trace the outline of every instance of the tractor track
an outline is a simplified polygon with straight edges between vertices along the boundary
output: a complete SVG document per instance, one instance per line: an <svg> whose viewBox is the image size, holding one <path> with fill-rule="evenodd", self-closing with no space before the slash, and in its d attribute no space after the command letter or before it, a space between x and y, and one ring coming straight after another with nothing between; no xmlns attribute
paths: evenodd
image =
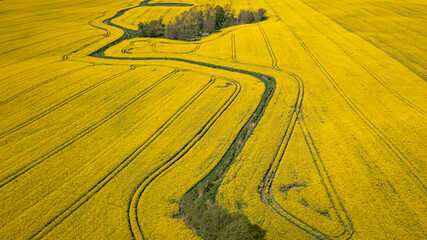
<svg viewBox="0 0 427 240"><path fill-rule="evenodd" d="M297 75L284 71L277 66L277 59L262 26L258 25L263 37L272 60L272 68L278 71L287 73L298 82L298 94L291 117L281 144L277 151L276 156L264 178L261 198L273 211L304 231L317 238L324 239L330 238L299 220L295 217L283 214L283 210L273 198L271 187L278 167L282 159L297 123L303 132L304 138L310 150L311 155L336 212L344 213L345 217L338 215L346 231L336 238L350 238L353 233L353 226L334 188L311 135L304 120L302 112L302 103L304 96L304 86L302 81ZM30 238L39 240L45 236L98 192L109 182L145 150L148 145L152 142L169 126L195 101L213 84L216 78L212 77L211 81L195 95L183 106L147 140L123 160L117 167L59 215L48 222L44 227ZM240 92L240 85L237 81L233 83L237 89L227 101L215 114L195 137L163 165L158 168L140 182L132 196L131 200L128 205L128 218L129 228L134 238L145 239L138 217L138 203L146 188L164 172L180 160L204 135L234 100ZM407 171L419 180L425 192L425 186L423 180L417 177L416 169L403 153L362 113L343 91L317 58L307 47L304 42L291 26L284 22L275 9L265 0L270 9L275 13L277 20L286 25L318 67L352 110L407 167ZM24 122L19 124L5 132L0 134L0 139L26 126L102 84L134 69L134 68L101 81L72 96ZM425 115L424 111L415 106L390 87L361 61L316 28L319 32L327 37L363 68L377 81L396 97L415 110ZM95 56L103 59L128 60L164 60L179 61L214 68L220 68L227 71L234 71L254 76L253 72L184 59L174 58L121 58L102 56ZM88 24L93 27L107 31L103 38L94 41L64 56L63 60L67 60L70 54L78 52L110 35L110 30L93 25L92 20ZM196 52L202 44L217 39L242 27L237 27L223 33L211 40L198 43L194 49L184 54ZM115 116L116 110L98 123L86 129L87 134ZM235 34L231 33L232 60L237 63L235 39ZM257 121L258 122L274 93L275 84L266 101L260 104L265 104ZM405 64L395 56L388 54L408 68L425 80L424 76ZM156 42L152 46L153 52L157 52L156 43L171 44L167 42ZM38 87L36 84L34 89L29 88L16 97L33 90ZM69 143L70 144L84 136L79 134L77 139ZM124 48L121 52L126 53L128 48ZM0 187L5 185L4 181L0 182ZM129 105L136 101L132 99ZM117 12L116 17L122 16ZM251 1L247 0L249 7ZM127 106L122 109L118 112L123 111ZM94 58L94 53L90 54ZM104 12L102 17L107 14ZM5 104L1 101L0 105ZM108 21L108 25L112 26ZM377 47L374 43L370 43ZM230 100L234 95L234 99Z"/></svg>
<svg viewBox="0 0 427 240"><path fill-rule="evenodd" d="M182 52L173 52L169 51L166 53L181 54L188 54L195 53L200 48L202 44L208 43L216 40L228 34L236 31L247 26L243 25L233 26L232 29L225 30L227 29L225 29L218 33L217 32L217 36L214 37L207 40L203 40L196 42L190 42L191 44L195 44L196 45L193 50ZM189 43L173 43L165 41L158 41L154 42L156 43L151 43L156 45L159 44L165 44L184 45L188 45ZM150 40L135 40L133 41L129 41L132 42L153 42ZM159 51L158 51L156 46L152 47L152 52L161 52ZM124 54L123 49L128 49L128 47L125 47L121 50ZM142 59L144 58L140 58L138 59Z"/></svg>
<svg viewBox="0 0 427 240"><path fill-rule="evenodd" d="M26 69L22 71L18 72L14 74L12 74L2 78L0 78L0 83L5 82L10 79L7 79L13 75L20 75L28 71L32 71L33 70L38 69L41 67L39 66L35 66L37 67L32 67L28 69ZM42 66L45 67L48 65L49 65L61 62L63 60L56 60L58 61L53 61L48 63Z"/></svg>
<svg viewBox="0 0 427 240"><path fill-rule="evenodd" d="M74 73L84 70L93 66L89 65L87 65L67 72L48 79L48 80L43 81L14 95L2 101L0 101L0 106L10 102L11 101L21 96L38 88L44 85L61 78Z"/></svg>
<svg viewBox="0 0 427 240"><path fill-rule="evenodd" d="M7 177L0 182L0 188L1 188L20 176L43 162L76 142L96 129L122 112L149 92L157 86L178 72L178 70L174 70L174 71L164 76L151 85L140 92L128 101L112 112L97 122L86 128L65 142L64 142L50 151L51 152L46 153L39 158L12 174Z"/></svg>
<svg viewBox="0 0 427 240"><path fill-rule="evenodd" d="M26 45L11 49L5 51L0 53L0 56L3 55L10 53L14 51L28 47L29 47L45 42L50 41L56 38L65 36L70 35L76 35L76 33L81 33L82 31L80 30L76 30L78 31L73 31L51 37L34 43ZM91 30L85 30L88 31L93 31ZM95 36L90 36L93 37Z"/></svg>
<svg viewBox="0 0 427 240"><path fill-rule="evenodd" d="M48 19L44 19L36 22L39 24L34 24L34 22L31 23L35 25L34 26L26 28L21 28L15 31L8 31L8 34L11 34L22 33L22 31L29 31L34 30L35 27L41 27L39 26L45 24L46 21L51 21L62 20L63 18L63 16L58 17ZM83 17L75 19L76 21L80 20L87 19L87 17Z"/></svg>
<svg viewBox="0 0 427 240"><path fill-rule="evenodd" d="M178 61L213 68L218 68L227 71L235 72L253 76L257 78L265 84L267 90L264 92L263 97L256 110L242 128L239 132L238 137L245 131L243 144L250 136L263 114L268 105L269 101L274 94L275 86L275 79L269 76L259 73L201 62L177 58L118 58L105 56L104 53L107 48L105 46L89 55L90 56L106 59L125 60L163 60ZM191 103L195 101L199 96L195 97L188 105L182 107L177 114L170 118L153 136L125 158L115 170L105 177L59 215L49 221L44 228L40 230L31 237L33 239L39 239L43 237L51 231L70 215L86 202L138 156L141 152L177 118ZM149 180L147 183L147 178L143 180L133 195L133 201L129 202L129 228L134 235L133 228L136 234L140 233L143 237L140 227L140 224L138 220L137 205L139 199L147 186L159 176L161 175L165 168L167 169L184 156L203 136L223 113L232 103L237 96L241 89L239 82L233 82L237 89L233 95L233 100L228 99L228 105L221 108L209 121L193 140L187 144L184 148L168 161L168 165L164 165L148 176ZM0 135L1 138L25 126L46 115L50 112L64 105L70 101L98 86L91 85L87 91L76 94L71 97L38 115ZM102 23L115 27L121 28L111 23L111 20L122 15L133 7L121 10L112 18L104 19ZM245 26L240 26L224 32L206 42L213 41ZM94 25L92 20L87 23L93 27L107 31L106 37L109 37L109 30ZM226 153L234 151L232 148L237 142L237 137ZM194 52L198 50L203 42L197 44L195 48L189 52ZM114 41L106 46L115 45L121 41ZM254 125L247 133L246 130L249 124ZM85 47L81 48L71 53L78 52ZM236 151L235 156L239 155L239 150ZM131 218L137 219L133 224ZM63 58L68 59L67 55ZM214 79L212 79L211 84L213 83ZM102 14L105 16L106 12ZM88 44L86 47L92 44ZM125 72L133 70L131 69Z"/></svg>
<svg viewBox="0 0 427 240"><path fill-rule="evenodd" d="M323 165L322 172L315 161L315 164L319 175L322 179L322 183L325 188L343 227L344 231L340 234L336 236L328 236L300 219L296 216L285 210L275 200L271 190L276 173L280 165L297 123L301 124L303 120L302 106L304 95L304 84L300 77L292 73L283 70L278 67L276 57L266 34L261 25L259 27L262 34L272 61L272 68L281 72L285 72L294 78L298 85L298 94L291 117L282 140L282 142L277 151L274 160L271 164L264 178L260 194L262 200L271 210L298 228L318 239L347 239L351 237L354 232L352 223L337 194L327 174L327 172ZM308 144L311 152L314 145L313 138L310 146ZM280 17L275 10L272 11L277 14L276 16L279 21L282 21ZM266 1L267 4L271 9L271 5ZM304 129L308 131L304 123ZM327 177L328 181L323 180ZM313 154L313 161L315 159Z"/></svg>
<svg viewBox="0 0 427 240"><path fill-rule="evenodd" d="M236 48L235 33L231 33L231 44L232 54L232 58L233 62L238 63L239 63L238 58L237 60Z"/></svg>
<svg viewBox="0 0 427 240"><path fill-rule="evenodd" d="M208 121L202 128L187 144L172 157L146 177L138 185L128 205L128 220L132 234L133 238L138 239L145 239L140 223L138 213L138 204L141 197L147 187L154 181L164 172L180 160L194 145L198 143L209 130L213 125L219 118L229 107L232 104L239 94L241 90L241 86L238 82L231 80L231 81L235 87L235 89L233 93L221 107Z"/></svg>
<svg viewBox="0 0 427 240"><path fill-rule="evenodd" d="M126 23L130 23L127 21L126 20L132 17L137 14L137 11L134 11L134 12L130 14L126 17L120 19L121 22ZM138 18L142 16L144 13L142 13Z"/></svg>
<svg viewBox="0 0 427 240"><path fill-rule="evenodd" d="M406 172L410 175L417 179L421 186L421 190L425 193L426 191L426 187L424 181L418 176L419 172L402 152L383 134L360 110L352 100L345 94L336 81L329 73L316 57L307 47L303 41L298 34L294 31L292 27L288 26L288 27L300 43L303 48L312 59L328 80L347 104L350 108L362 122L372 130L377 136L390 150L406 167Z"/></svg>
<svg viewBox="0 0 427 240"><path fill-rule="evenodd" d="M263 28L259 23L258 25L259 29L262 34L263 38L265 42L270 56L272 60L271 66L272 64L273 69L280 71L282 71L283 70L279 68L277 64L277 59L272 48L269 40Z"/></svg>
<svg viewBox="0 0 427 240"><path fill-rule="evenodd" d="M136 21L142 17L143 16L150 12L153 8L149 8L146 10L138 16L139 17L133 19L131 23L131 25L135 25Z"/></svg>
<svg viewBox="0 0 427 240"><path fill-rule="evenodd" d="M290 9L291 9L295 12L315 29L324 36L326 37L333 43L337 46L349 57L355 62L359 65L375 80L379 83L387 90L393 95L405 104L412 108L418 112L424 115L424 116L427 115L425 111L417 107L404 97L387 85L384 80L383 80L376 74L365 64L341 45L339 44L329 36L324 33L319 29L308 19L302 16L299 12L294 10L289 4L287 4ZM311 7L304 2L303 3L309 7Z"/></svg>
<svg viewBox="0 0 427 240"><path fill-rule="evenodd" d="M19 37L11 39L3 40L5 41L0 41L0 44L8 43L17 41L30 38L30 37L34 37L34 35L32 36L27 36ZM62 26L57 28L46 30L48 31L43 31L37 32L37 35L43 35L52 32L57 32L57 31L65 28ZM77 25L67 26L67 28L77 28L81 27L81 24L75 24Z"/></svg>
<svg viewBox="0 0 427 240"><path fill-rule="evenodd" d="M418 176L419 172L402 152L363 114L352 100L345 94L336 81L329 73L326 69L321 63L312 51L307 47L305 43L292 27L284 21L282 19L281 21L291 32L298 41L304 50L310 57L339 94L342 97L349 107L362 122L372 130L372 131L399 160L405 166L405 170L408 174L413 176L417 180L420 185L420 189L426 194L426 186L423 179ZM281 19L277 12L273 10L277 15L277 18Z"/></svg>
<svg viewBox="0 0 427 240"><path fill-rule="evenodd" d="M423 74L413 67L404 62L402 59L396 56L391 52L385 49L380 47L378 44L371 40L367 38L364 38L362 37L364 40L368 42L375 47L387 54L392 58L399 62L400 63L425 81L427 81L427 77ZM334 19L331 18L317 10L310 5L303 1L304 5L305 4L320 14L324 15L326 17L337 24L338 25L350 32L353 32L345 26L340 23Z"/></svg>
<svg viewBox="0 0 427 240"><path fill-rule="evenodd" d="M35 55L27 57L24 59L16 59L12 61L14 62L6 62L6 64L2 65L0 65L0 67L4 67L9 65L21 62L24 60L28 60L31 59L44 55L48 53L53 52L56 50L61 49L67 46L68 45L72 45L79 42L88 40L89 39L104 36L106 35L93 35L95 36L90 36L85 38L79 39L68 44L54 49L50 49L46 51L41 52ZM21 56L20 54L19 56ZM10 60L9 58L8 60Z"/></svg>
<svg viewBox="0 0 427 240"><path fill-rule="evenodd" d="M16 125L1 133L0 134L0 139L5 137L13 133L34 122L44 117L50 113L56 110L70 102L98 87L116 78L134 70L136 68L132 65L130 69L116 74L110 77L104 79L88 87L83 90L76 93L43 111Z"/></svg>
<svg viewBox="0 0 427 240"><path fill-rule="evenodd" d="M80 197L61 213L52 219L41 229L36 233L29 238L32 239L40 239L47 235L51 231L62 222L82 205L98 192L109 182L118 174L124 169L138 156L166 129L193 103L215 82L215 78L211 78L209 82L182 106L178 110L175 114L174 114L159 128L151 136L135 149L125 158L108 174L101 180L99 181L90 189L83 195Z"/></svg>

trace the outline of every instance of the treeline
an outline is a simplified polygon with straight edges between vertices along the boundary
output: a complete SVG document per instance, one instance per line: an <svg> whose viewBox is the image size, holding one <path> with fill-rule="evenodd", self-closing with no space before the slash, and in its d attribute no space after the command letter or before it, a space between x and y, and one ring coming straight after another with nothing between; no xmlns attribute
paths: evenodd
<svg viewBox="0 0 427 240"><path fill-rule="evenodd" d="M138 24L138 29L135 35L139 37L162 37L170 39L192 41L199 39L221 29L237 25L258 22L266 19L266 10L261 8L256 11L243 10L235 17L235 11L229 4L222 7L218 5L215 7L212 5L205 5L203 6L195 6L175 17L175 22L169 22L168 24L164 24L162 18L148 22Z"/></svg>

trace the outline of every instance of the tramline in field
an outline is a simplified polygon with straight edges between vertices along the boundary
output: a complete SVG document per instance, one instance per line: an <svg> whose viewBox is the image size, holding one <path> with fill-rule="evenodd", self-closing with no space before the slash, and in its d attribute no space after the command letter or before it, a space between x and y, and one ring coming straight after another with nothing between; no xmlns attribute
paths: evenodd
<svg viewBox="0 0 427 240"><path fill-rule="evenodd" d="M174 1L159 0L143 1L28 1L2 0L0 4L0 198L0 239L358 239L423 239L426 235L426 129L427 95L425 49L427 4L415 0L357 1L292 0ZM197 9L211 9L199 14L204 18L193 39L186 38L144 37L141 28L160 19L166 24L174 24L186 14L197 14ZM256 9L266 9L267 20L244 25L244 14L256 14ZM235 24L225 23L217 4L228 10L234 9ZM214 22L217 31L209 32L209 15L223 21L223 27Z"/></svg>

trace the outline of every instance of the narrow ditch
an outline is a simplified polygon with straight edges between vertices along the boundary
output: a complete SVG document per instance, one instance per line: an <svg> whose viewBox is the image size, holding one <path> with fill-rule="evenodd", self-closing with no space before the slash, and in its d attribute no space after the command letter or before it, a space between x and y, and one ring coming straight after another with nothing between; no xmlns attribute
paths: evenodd
<svg viewBox="0 0 427 240"><path fill-rule="evenodd" d="M109 48L129 38L131 30L113 23L112 20L121 16L131 9L146 6L151 6L149 3L152 0L146 0L135 6L118 11L113 17L104 20L103 23L120 29L124 32L122 36L92 53L88 56L106 59L123 60L167 60L184 62L202 66L240 73L255 77L265 84L265 90L257 107L248 120L240 130L230 146L217 165L201 180L185 193L179 202L179 214L175 217L183 219L192 230L205 239L219 239L225 236L213 235L205 230L211 226L206 226L209 222L198 222L197 210L204 208L204 212L208 212L212 214L222 214L223 219L236 220L241 224L245 224L253 239L263 239L266 232L257 225L251 224L245 215L238 213L231 213L216 203L216 196L222 181L256 127L263 115L275 91L276 85L276 81L273 77L263 74L255 72L191 60L178 58L134 57L115 57L105 56L105 51ZM179 4L171 3L168 5L162 4L161 6L183 6ZM211 215L207 214L203 218L208 220ZM227 235L227 239L233 239L233 236ZM228 226L220 226L225 228ZM152 6L157 6L153 3Z"/></svg>

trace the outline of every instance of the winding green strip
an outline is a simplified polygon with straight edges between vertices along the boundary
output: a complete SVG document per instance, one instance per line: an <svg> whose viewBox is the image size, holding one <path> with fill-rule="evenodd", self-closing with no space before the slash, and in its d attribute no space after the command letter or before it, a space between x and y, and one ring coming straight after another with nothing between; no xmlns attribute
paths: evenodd
<svg viewBox="0 0 427 240"><path fill-rule="evenodd" d="M105 55L105 51L112 46L117 44L127 39L129 34L128 30L110 22L114 19L122 15L127 11L148 3L150 1L145 1L138 6L129 8L119 11L116 15L111 18L104 20L105 24L119 28L123 30L124 34L118 39L97 50L89 55L90 56L98 58L116 60L166 60L183 62L211 68L240 73L255 77L265 84L265 90L257 107L248 120L240 130L231 145L218 163L204 178L194 185L191 189L186 192L180 200L180 215L185 216L187 211L183 207L183 201L186 199L191 199L192 203L190 207L195 207L196 204L201 202L205 203L209 200L213 203L215 203L216 196L219 188L226 173L234 162L259 122L263 115L276 89L276 81L274 77L251 71L213 64L185 59L179 58L155 57L113 57ZM202 196L198 196L199 189L204 189ZM197 233L203 236L204 234L199 232ZM190 217L189 224L192 225Z"/></svg>
<svg viewBox="0 0 427 240"><path fill-rule="evenodd" d="M257 107L248 120L240 130L237 136L232 143L217 165L212 169L210 173L192 187L180 200L180 215L185 216L187 211L183 207L183 199L193 199L193 207L198 203L202 202L206 203L209 199L211 203L215 203L216 196L219 188L226 173L234 162L259 122L263 115L275 91L276 86L276 82L275 78L267 75L255 72L239 69L191 60L178 58L163 58L149 57L145 58L139 57L112 57L103 55L98 57L106 59L123 60L167 60L184 62L207 67L245 74L258 78L265 86L265 90ZM198 195L198 191L204 187L204 194L200 198ZM193 225L190 218L189 223ZM199 231L198 234L202 234Z"/></svg>

